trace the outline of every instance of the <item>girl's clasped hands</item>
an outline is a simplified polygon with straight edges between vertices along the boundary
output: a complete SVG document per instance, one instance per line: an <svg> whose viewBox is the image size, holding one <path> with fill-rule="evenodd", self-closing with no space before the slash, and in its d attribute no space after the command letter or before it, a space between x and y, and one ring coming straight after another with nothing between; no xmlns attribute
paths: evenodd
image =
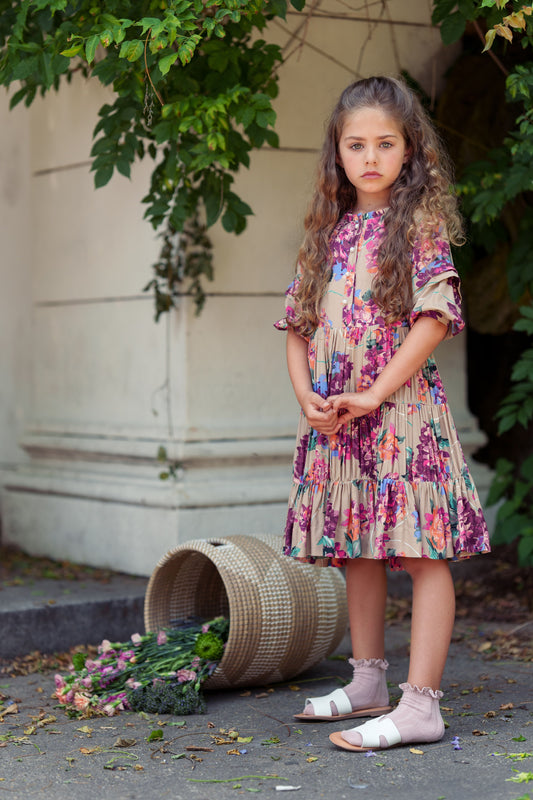
<svg viewBox="0 0 533 800"><path fill-rule="evenodd" d="M380 406L384 399L379 397L371 387L363 391L330 396L326 399L314 392L310 392L304 399L302 406L305 415L310 426L320 433L330 436L337 434L340 429L352 419L366 415Z"/></svg>

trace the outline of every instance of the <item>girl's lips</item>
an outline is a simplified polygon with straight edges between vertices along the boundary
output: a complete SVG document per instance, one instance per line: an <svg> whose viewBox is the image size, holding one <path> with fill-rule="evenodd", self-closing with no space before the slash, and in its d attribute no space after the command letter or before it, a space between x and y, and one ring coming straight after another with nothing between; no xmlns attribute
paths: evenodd
<svg viewBox="0 0 533 800"><path fill-rule="evenodd" d="M365 172L362 177L367 178L377 178L381 177L381 174L377 172Z"/></svg>

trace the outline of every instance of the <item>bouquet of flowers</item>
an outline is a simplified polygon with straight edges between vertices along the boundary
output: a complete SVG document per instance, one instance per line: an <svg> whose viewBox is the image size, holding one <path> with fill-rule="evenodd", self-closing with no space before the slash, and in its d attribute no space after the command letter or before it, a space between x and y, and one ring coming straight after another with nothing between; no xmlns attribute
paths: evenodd
<svg viewBox="0 0 533 800"><path fill-rule="evenodd" d="M205 712L205 702L200 687L212 673L223 656L229 630L229 621L221 616L208 622L184 622L177 628L162 629L157 633L133 634L127 643L112 643L105 639L98 647L98 656L92 660L82 653L75 653L69 675L55 675L56 689L54 695L68 714L87 717L97 714L113 715L121 710L147 711L153 713L182 715Z"/></svg>

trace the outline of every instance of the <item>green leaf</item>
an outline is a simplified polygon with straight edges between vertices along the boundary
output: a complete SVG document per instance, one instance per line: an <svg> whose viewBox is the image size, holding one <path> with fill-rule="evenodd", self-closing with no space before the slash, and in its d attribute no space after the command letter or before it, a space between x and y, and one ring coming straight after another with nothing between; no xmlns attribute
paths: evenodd
<svg viewBox="0 0 533 800"><path fill-rule="evenodd" d="M139 40L134 40L130 41L123 41L119 54L119 58L124 58L131 62L135 61L143 55L144 51L144 43Z"/></svg>
<svg viewBox="0 0 533 800"><path fill-rule="evenodd" d="M432 24L437 25L445 19L453 10L457 4L456 0L433 0Z"/></svg>
<svg viewBox="0 0 533 800"><path fill-rule="evenodd" d="M178 53L173 53L166 56L159 60L158 65L162 75L166 75L169 71L171 67L176 61L179 58Z"/></svg>
<svg viewBox="0 0 533 800"><path fill-rule="evenodd" d="M83 44L81 43L71 47L65 50L61 51L61 55L66 57L71 58L78 55L83 49Z"/></svg>
<svg viewBox="0 0 533 800"><path fill-rule="evenodd" d="M95 171L94 184L96 188L100 188L104 186L108 183L112 176L113 172L113 166L105 166Z"/></svg>
<svg viewBox="0 0 533 800"><path fill-rule="evenodd" d="M100 43L99 35L95 34L88 38L85 44L85 56L88 63L90 64L93 62L97 48Z"/></svg>
<svg viewBox="0 0 533 800"><path fill-rule="evenodd" d="M131 176L131 162L123 158L116 161L116 168L120 174L128 178L132 177Z"/></svg>
<svg viewBox="0 0 533 800"><path fill-rule="evenodd" d="M16 92L10 99L9 107L10 109L14 108L17 104L23 100L27 93L27 88L28 87L24 86Z"/></svg>
<svg viewBox="0 0 533 800"><path fill-rule="evenodd" d="M163 730L161 729L155 729L150 732L150 733L146 739L147 742L150 742L159 740L163 739Z"/></svg>
<svg viewBox="0 0 533 800"><path fill-rule="evenodd" d="M224 229L228 232L232 232L236 229L238 221L236 214L230 210L226 210L223 216L221 221Z"/></svg>
<svg viewBox="0 0 533 800"><path fill-rule="evenodd" d="M445 18L442 23L440 29L442 41L445 45L449 45L459 40L464 33L466 25L466 20L462 14L457 10Z"/></svg>

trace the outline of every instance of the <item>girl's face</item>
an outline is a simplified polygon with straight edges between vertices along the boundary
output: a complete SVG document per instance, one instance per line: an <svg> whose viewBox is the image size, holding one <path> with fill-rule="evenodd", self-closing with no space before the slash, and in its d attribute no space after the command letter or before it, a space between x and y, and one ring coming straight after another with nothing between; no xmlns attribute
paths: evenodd
<svg viewBox="0 0 533 800"><path fill-rule="evenodd" d="M356 212L371 211L383 208L388 205L392 186L398 177L410 154L401 130L394 118L378 107L365 107L349 113L343 127L338 145L338 163L342 166L349 181L355 188L357 193Z"/></svg>

